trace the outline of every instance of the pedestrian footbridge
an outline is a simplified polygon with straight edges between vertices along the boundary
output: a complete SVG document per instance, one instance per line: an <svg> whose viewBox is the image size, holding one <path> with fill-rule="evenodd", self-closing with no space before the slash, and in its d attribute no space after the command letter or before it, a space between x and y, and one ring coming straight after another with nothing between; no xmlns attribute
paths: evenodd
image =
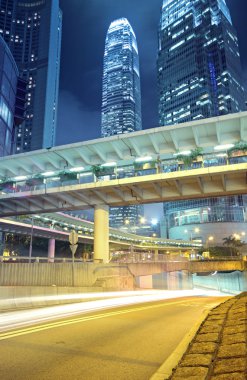
<svg viewBox="0 0 247 380"><path fill-rule="evenodd" d="M109 207L170 201L242 194L247 194L247 162L246 149L234 151L234 155L229 153L229 148L234 149L239 141L247 142L247 112L195 121L177 125L157 128L95 140L57 147L0 158L0 217L94 208L95 214L94 247L95 257L107 261L109 257L109 237L108 217ZM194 157L191 152L202 152Z"/></svg>
<svg viewBox="0 0 247 380"><path fill-rule="evenodd" d="M136 276L143 276L167 272L187 271L191 273L230 272L233 271L247 271L247 262L239 259L229 259L225 258L223 261L222 259L216 260L203 260L197 261L181 260L180 261L178 257L177 260L172 259L168 261L164 262L156 263L155 262L149 263L129 263L128 267L131 273Z"/></svg>

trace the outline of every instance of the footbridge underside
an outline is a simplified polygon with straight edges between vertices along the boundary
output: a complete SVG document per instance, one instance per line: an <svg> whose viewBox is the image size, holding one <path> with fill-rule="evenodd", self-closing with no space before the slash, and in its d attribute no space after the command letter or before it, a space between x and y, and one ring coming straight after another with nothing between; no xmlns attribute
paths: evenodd
<svg viewBox="0 0 247 380"><path fill-rule="evenodd" d="M161 273L164 272L173 272L177 271L186 270L192 273L204 273L218 271L243 271L247 270L247 261L237 260L222 261L220 260L209 260L207 261L179 261L175 262L155 263L129 263L128 267L131 273L135 276L143 276Z"/></svg>
<svg viewBox="0 0 247 380"><path fill-rule="evenodd" d="M45 188L39 190L27 191L22 191L9 194L2 194L0 200L0 216L2 217L26 214L74 210L90 208L104 204L110 206L124 206L132 204L140 204L160 202L185 199L191 199L214 196L222 196L246 193L246 163L232 165L230 168L228 165L217 167L200 168L190 171L156 174L145 176L82 184L72 185L62 187L56 187L51 189Z"/></svg>

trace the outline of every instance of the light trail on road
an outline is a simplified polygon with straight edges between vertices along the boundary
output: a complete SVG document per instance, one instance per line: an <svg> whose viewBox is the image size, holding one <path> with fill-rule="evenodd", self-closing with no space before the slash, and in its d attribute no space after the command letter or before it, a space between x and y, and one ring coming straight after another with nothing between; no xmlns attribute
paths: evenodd
<svg viewBox="0 0 247 380"><path fill-rule="evenodd" d="M212 291L197 289L193 290L181 290L177 291L157 290L130 291L126 292L92 293L86 293L80 294L80 298L85 300L84 302L62 305L45 307L36 309L7 312L3 313L0 317L0 331L1 333L15 329L22 328L42 323L47 323L55 320L108 309L126 306L131 306L145 303L185 297L196 297L200 296L205 297L221 297L219 296L226 297L227 295L216 291ZM96 300L91 300L93 297ZM46 295L42 298L45 299Z"/></svg>

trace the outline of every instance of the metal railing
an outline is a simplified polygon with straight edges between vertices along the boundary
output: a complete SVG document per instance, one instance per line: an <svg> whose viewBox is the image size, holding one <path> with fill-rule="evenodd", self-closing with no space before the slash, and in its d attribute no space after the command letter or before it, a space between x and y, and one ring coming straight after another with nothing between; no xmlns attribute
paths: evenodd
<svg viewBox="0 0 247 380"><path fill-rule="evenodd" d="M135 169L134 164L128 165L123 165L115 166L109 174L105 174L97 177L89 170L82 173L77 173L77 178L73 179L63 180L58 177L58 174L47 178L43 177L41 183L31 185L28 180L14 181L10 181L7 183L0 184L2 194L14 193L45 189L59 187L89 183L97 181L113 180L130 177L141 176L182 171L194 170L200 168L215 167L228 165L232 165L240 163L247 163L247 156L233 157L219 157L215 154L208 154L203 156L203 160L191 162L191 165L186 165L180 162L175 158L162 160L159 167L147 168L149 169L141 168ZM42 173L40 173L41 177Z"/></svg>
<svg viewBox="0 0 247 380"><path fill-rule="evenodd" d="M203 262L208 261L212 262L223 261L241 261L244 259L240 256L229 256L223 257L203 258L191 258L178 255L157 254L151 253L135 252L133 253L125 253L117 255L112 256L109 262L114 263L142 263L175 262L186 262L190 261L195 262ZM58 258L38 257L18 256L0 256L0 263L72 263L73 261L72 258ZM93 262L93 258L75 258L73 262L77 263Z"/></svg>
<svg viewBox="0 0 247 380"><path fill-rule="evenodd" d="M0 256L0 263L71 263L73 262L72 258L59 258L37 257L19 256ZM77 263L92 262L93 260L92 259L76 258L75 257L74 262Z"/></svg>

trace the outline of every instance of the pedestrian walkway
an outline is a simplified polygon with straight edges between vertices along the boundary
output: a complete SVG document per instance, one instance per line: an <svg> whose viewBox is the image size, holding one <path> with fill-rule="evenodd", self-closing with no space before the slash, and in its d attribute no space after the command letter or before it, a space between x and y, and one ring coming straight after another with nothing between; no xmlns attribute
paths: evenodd
<svg viewBox="0 0 247 380"><path fill-rule="evenodd" d="M174 370L169 380L246 380L247 378L247 312L247 294L246 292L226 301L211 311L201 325L178 365Z"/></svg>

